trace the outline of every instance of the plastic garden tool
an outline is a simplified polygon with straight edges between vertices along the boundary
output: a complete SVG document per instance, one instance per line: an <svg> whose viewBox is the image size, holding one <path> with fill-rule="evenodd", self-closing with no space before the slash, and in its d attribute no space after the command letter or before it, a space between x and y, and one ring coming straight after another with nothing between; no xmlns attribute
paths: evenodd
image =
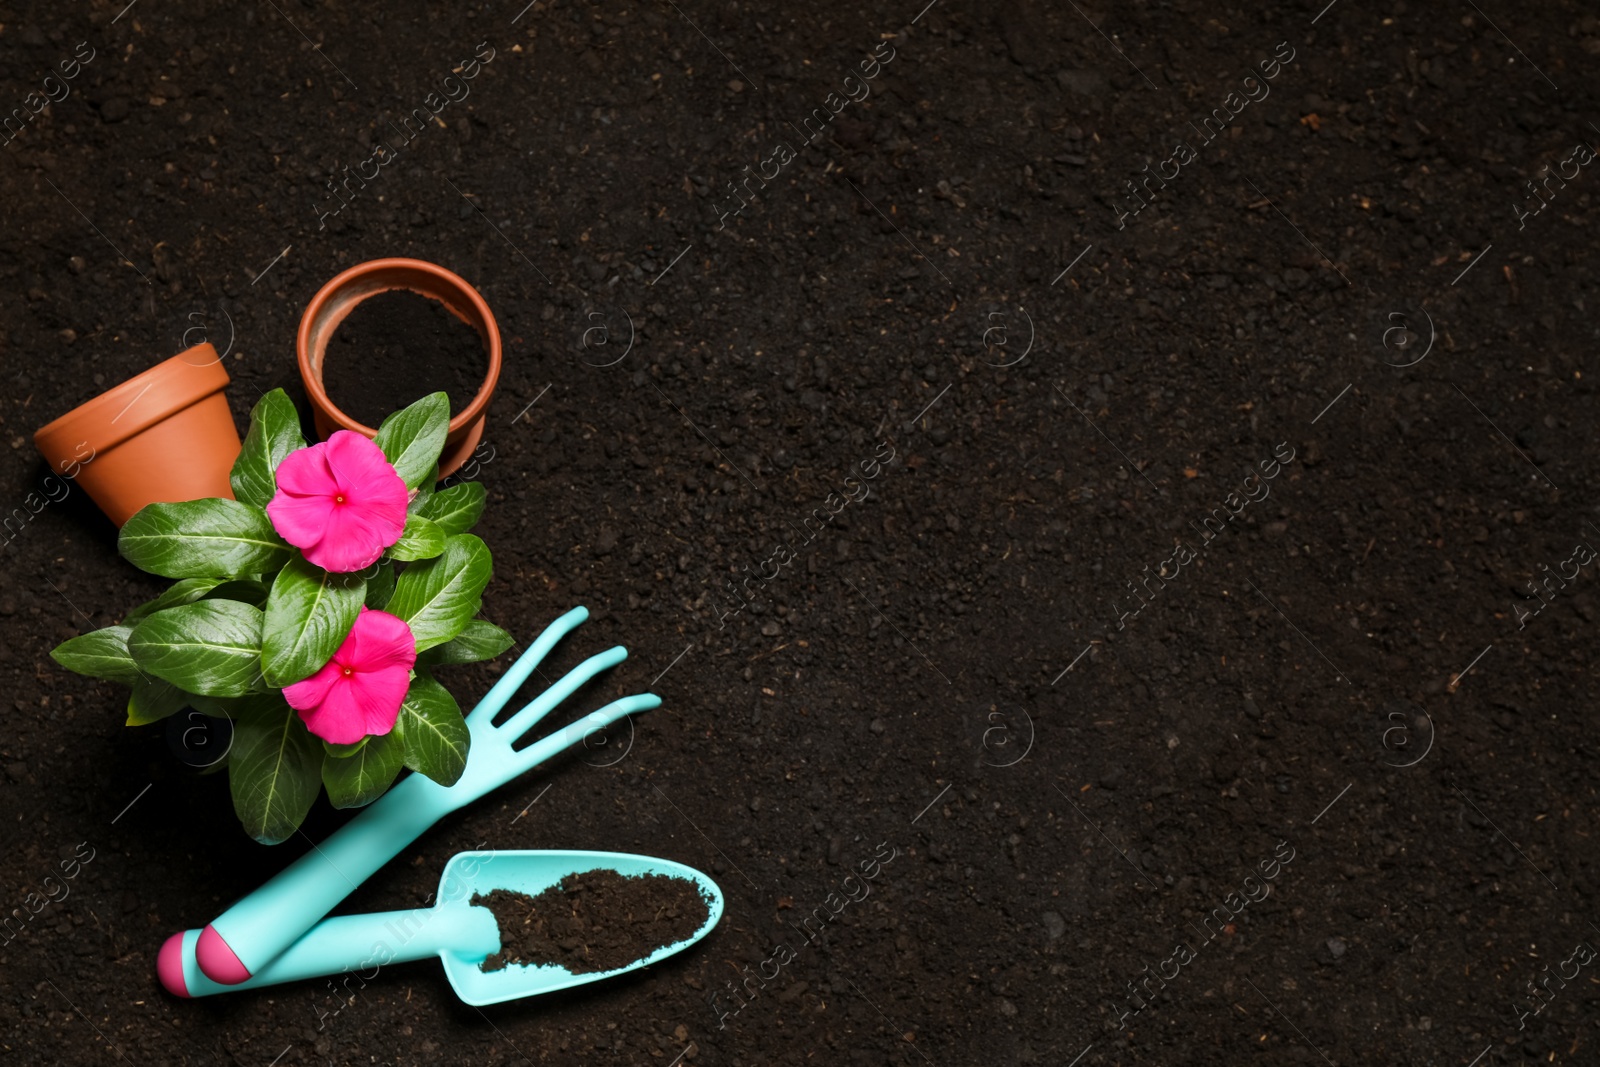
<svg viewBox="0 0 1600 1067"><path fill-rule="evenodd" d="M164 987L178 996L194 997L351 972L364 984L383 965L438 956L457 995L468 1004L485 1005L565 989L651 965L696 943L716 925L725 907L719 887L703 873L676 862L631 854L587 851L483 851L458 853L447 863L438 888L437 904L430 908L325 918L245 982L234 985L217 984L201 973L193 954L202 932L193 929L171 936L160 951L157 969ZM706 899L709 914L700 929L686 939L658 949L622 968L576 975L557 965L511 966L485 973L480 966L488 956L501 950L500 931L490 909L470 904L473 895L501 888L534 896L570 875L599 869L614 870L626 876L660 874L694 881Z"/></svg>
<svg viewBox="0 0 1600 1067"><path fill-rule="evenodd" d="M454 786L445 787L418 773L407 776L319 846L312 849L257 890L237 902L207 926L197 939L195 954L199 968L208 978L229 986L245 981L294 943L368 877L440 819L529 770L605 726L629 714L657 707L661 700L646 693L621 699L520 751L511 747L553 708L598 673L626 659L626 650L619 646L587 660L497 728L492 719L562 637L587 619L587 610L579 606L553 622L466 716L471 740L465 770Z"/></svg>

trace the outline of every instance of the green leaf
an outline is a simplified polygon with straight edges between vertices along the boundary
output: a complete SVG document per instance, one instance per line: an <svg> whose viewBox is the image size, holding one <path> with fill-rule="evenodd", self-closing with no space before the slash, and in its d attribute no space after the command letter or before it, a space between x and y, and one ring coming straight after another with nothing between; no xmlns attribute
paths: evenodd
<svg viewBox="0 0 1600 1067"><path fill-rule="evenodd" d="M418 671L403 702L393 733L403 740L404 765L447 787L455 784L465 770L470 744L470 734L459 705L446 689L424 671Z"/></svg>
<svg viewBox="0 0 1600 1067"><path fill-rule="evenodd" d="M477 523L485 508L486 491L483 485L477 482L466 482L435 493L417 513L439 525L448 535L466 533Z"/></svg>
<svg viewBox="0 0 1600 1067"><path fill-rule="evenodd" d="M360 750L347 758L328 758L322 762L322 778L333 806L337 808L361 807L369 804L388 789L402 769L404 762L404 745L392 730L384 736L372 736Z"/></svg>
<svg viewBox="0 0 1600 1067"><path fill-rule="evenodd" d="M408 514L418 514L433 496L436 484L439 480L437 462L433 469L416 488L408 504Z"/></svg>
<svg viewBox="0 0 1600 1067"><path fill-rule="evenodd" d="M230 480L235 499L262 508L274 497L276 490L274 471L290 452L307 446L301 433L299 415L283 389L274 389L262 397L251 412L250 425L239 455L231 469Z"/></svg>
<svg viewBox="0 0 1600 1067"><path fill-rule="evenodd" d="M279 572L266 603L261 646L262 674L269 685L280 688L302 680L322 668L345 641L363 605L366 584L359 573L331 573L297 556Z"/></svg>
<svg viewBox="0 0 1600 1067"><path fill-rule="evenodd" d="M50 654L62 666L77 673L93 677L107 679L131 685L144 677L128 652L127 639L133 628L126 625L117 625L86 633L68 640L57 646Z"/></svg>
<svg viewBox="0 0 1600 1067"><path fill-rule="evenodd" d="M429 666L472 663L491 659L505 651L515 643L511 635L502 629L482 619L474 619L453 639L429 649L419 657L419 663Z"/></svg>
<svg viewBox="0 0 1600 1067"><path fill-rule="evenodd" d="M409 561L434 558L444 550L446 533L430 520L414 514L407 517L401 537L388 551L389 556L398 560Z"/></svg>
<svg viewBox="0 0 1600 1067"><path fill-rule="evenodd" d="M228 755L229 784L236 812L248 834L264 844L276 844L290 837L301 824L317 795L323 751L278 692L251 697L237 706L233 742Z"/></svg>
<svg viewBox="0 0 1600 1067"><path fill-rule="evenodd" d="M118 547L122 555L140 569L170 578L236 577L274 572L286 563L293 551L276 533L263 509L244 503L219 497L191 501L148 504L127 521L119 534Z"/></svg>
<svg viewBox="0 0 1600 1067"><path fill-rule="evenodd" d="M254 696L246 698L219 698L203 696L195 694L186 694L189 706L203 715L215 718L233 718L236 713L234 709L243 700L254 700Z"/></svg>
<svg viewBox="0 0 1600 1067"><path fill-rule="evenodd" d="M482 541L471 533L448 537L443 553L436 558L412 564L397 579L395 591L385 610L410 624L418 652L450 640L464 629L481 608L481 594L492 574L491 554Z"/></svg>
<svg viewBox="0 0 1600 1067"><path fill-rule="evenodd" d="M419 487L430 473L436 473L437 463L447 435L450 414L448 396L441 391L429 395L386 418L377 432L375 442L398 472L408 489Z"/></svg>
<svg viewBox="0 0 1600 1067"><path fill-rule="evenodd" d="M220 697L241 696L255 689L259 680L263 614L258 608L228 600L207 600L162 610L146 618L134 628L128 640L129 651L140 669L192 693Z"/></svg>
<svg viewBox="0 0 1600 1067"><path fill-rule="evenodd" d="M206 594L202 599L224 599L249 604L258 608L265 608L269 595L269 587L262 582L252 579L237 579L223 582ZM298 555L291 559L300 559Z"/></svg>
<svg viewBox="0 0 1600 1067"><path fill-rule="evenodd" d="M395 566L386 562L377 565L375 570L366 576L366 588L365 603L368 608L374 610L384 610L392 595L396 584Z"/></svg>
<svg viewBox="0 0 1600 1067"><path fill-rule="evenodd" d="M123 624L131 626L154 612L169 607L189 603L202 598L223 583L224 579L212 577L208 578L187 578L176 582L155 599L137 607L123 619Z"/></svg>
<svg viewBox="0 0 1600 1067"><path fill-rule="evenodd" d="M322 744L325 752L330 758L341 759L346 758L360 751L370 741L372 735L368 735L351 744L337 744L323 739Z"/></svg>
<svg viewBox="0 0 1600 1067"><path fill-rule="evenodd" d="M161 679L140 677L132 683L132 690L127 707L126 726L146 725L166 718L185 707L194 699L193 695Z"/></svg>

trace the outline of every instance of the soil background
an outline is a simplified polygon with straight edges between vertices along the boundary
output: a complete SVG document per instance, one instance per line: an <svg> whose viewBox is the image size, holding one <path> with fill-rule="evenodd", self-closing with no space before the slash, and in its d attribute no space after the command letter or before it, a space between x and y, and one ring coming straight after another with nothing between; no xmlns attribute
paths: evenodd
<svg viewBox="0 0 1600 1067"><path fill-rule="evenodd" d="M1528 1004L1527 984L1559 970L1596 928L1595 567L1531 592L1595 531L1596 165L1563 162L1594 143L1600 24L1591 5L1324 0L1258 9L1198 2L792 5L693 2L409 4L0 3L0 114L11 114L87 41L66 98L8 128L0 169L5 559L0 595L4 818L0 878L15 931L0 949L0 1043L15 1064L938 1064L1582 1064L1597 1058L1600 992L1592 965ZM449 856L467 848L586 848L653 853L707 870L725 890L728 912L706 941L647 972L481 1012L457 1002L436 964L393 965L371 978L176 1001L155 983L154 954L170 932L202 925L310 845L256 846L238 829L223 780L183 766L184 733L124 728L121 691L62 671L47 656L57 641L116 620L162 585L118 559L112 528L77 490L35 515L23 503L45 473L31 431L100 391L205 338L224 351L239 425L264 390L296 384L294 331L314 291L344 267L388 255L437 261L480 288L506 336L506 366L474 466L492 501L479 531L496 557L485 612L524 642L574 604L594 613L543 670L548 678L617 642L631 659L567 703L570 717L650 687L665 705L447 818L347 900L347 911L421 906ZM369 181L332 194L429 95L438 106ZM1128 181L1162 171L1181 137L1195 154L1136 215ZM444 677L468 705L511 655ZM1262 100L1225 102L1275 53L1288 56ZM845 879L880 850L894 858L842 909ZM1190 129L1218 106L1240 111L1209 144ZM348 817L318 802L305 834L319 840ZM44 881L67 860L69 896L39 908ZM814 944L793 931L816 908L839 912ZM1212 544L1198 531L1231 496L1238 515ZM1232 898L1285 854L1264 900ZM444 80L478 55L468 96ZM1172 576L1174 544L1205 549ZM836 110L814 143L798 130Z"/></svg>

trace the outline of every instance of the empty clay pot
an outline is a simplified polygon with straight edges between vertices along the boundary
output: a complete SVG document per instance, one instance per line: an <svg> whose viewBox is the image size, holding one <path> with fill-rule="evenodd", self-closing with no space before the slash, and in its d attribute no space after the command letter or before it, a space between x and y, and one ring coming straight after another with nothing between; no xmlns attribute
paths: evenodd
<svg viewBox="0 0 1600 1067"><path fill-rule="evenodd" d="M406 258L386 258L363 263L343 271L320 289L302 315L297 342L299 368L313 409L315 426L324 439L340 428L375 437L378 428L363 425L344 413L329 399L323 384L323 367L329 342L339 325L362 300L391 289L405 289L436 299L479 333L488 357L485 379L471 402L451 419L445 446L438 465L441 479L458 469L474 452L482 436L488 406L501 369L501 342L497 324L485 301L471 285L454 273L429 262Z"/></svg>
<svg viewBox="0 0 1600 1067"><path fill-rule="evenodd" d="M39 429L34 436L35 444L53 469L77 480L101 509L119 527L147 503L233 496L228 476L242 445L223 391L230 379L211 343L201 343L112 388Z"/></svg>

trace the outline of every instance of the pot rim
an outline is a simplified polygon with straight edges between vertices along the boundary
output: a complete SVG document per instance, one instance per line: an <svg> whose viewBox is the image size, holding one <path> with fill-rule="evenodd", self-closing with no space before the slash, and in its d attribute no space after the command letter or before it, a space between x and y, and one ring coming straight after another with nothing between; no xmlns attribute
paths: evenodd
<svg viewBox="0 0 1600 1067"><path fill-rule="evenodd" d="M49 457L61 442L56 439L82 434L96 452L106 452L229 385L230 377L211 343L203 342L158 363L81 404L34 431L35 446ZM134 417L114 431L107 428L121 421L134 405L159 386L161 391Z"/></svg>
<svg viewBox="0 0 1600 1067"><path fill-rule="evenodd" d="M373 437L378 431L350 417L328 396L322 380L321 365L326 356L327 342L345 317L360 303L382 292L403 288L438 301L480 332L488 362L483 381L471 402L449 421L448 432L454 434L484 417L502 368L502 349L500 333L493 313L475 287L450 270L431 262L405 257L388 257L363 262L344 270L321 287L304 310L297 334L297 364L310 401L339 427ZM332 327L323 330L318 359L313 363L313 334L334 299L375 275L400 270L417 274L407 283L382 284L352 299ZM462 305L480 320L476 324L461 314Z"/></svg>

